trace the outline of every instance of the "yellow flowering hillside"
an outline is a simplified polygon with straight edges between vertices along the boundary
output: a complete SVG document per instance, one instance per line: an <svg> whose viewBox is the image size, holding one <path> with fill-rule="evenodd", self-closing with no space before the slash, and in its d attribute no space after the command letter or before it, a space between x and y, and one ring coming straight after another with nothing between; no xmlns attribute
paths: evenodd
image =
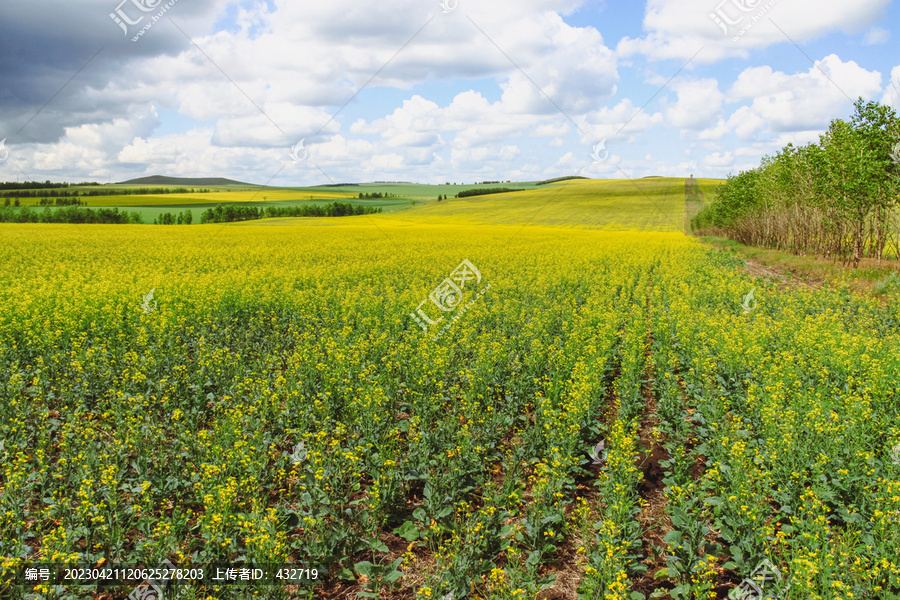
<svg viewBox="0 0 900 600"><path fill-rule="evenodd" d="M159 586L168 598L555 598L559 599L720 598L761 590L778 599L892 598L900 592L900 369L897 307L831 290L781 290L741 273L734 260L683 235L684 179L554 184L542 190L442 201L399 214L230 226L0 225L0 546L3 598L120 598ZM133 569L115 588L25 577L25 568L81 566L87 579L115 566L156 568L164 563L185 571L169 577ZM267 582L213 582L216 567L265 569Z"/></svg>

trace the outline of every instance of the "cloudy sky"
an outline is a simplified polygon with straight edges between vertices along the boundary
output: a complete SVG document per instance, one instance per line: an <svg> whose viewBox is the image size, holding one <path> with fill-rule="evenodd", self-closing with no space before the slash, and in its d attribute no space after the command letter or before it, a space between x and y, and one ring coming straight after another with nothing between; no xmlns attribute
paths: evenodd
<svg viewBox="0 0 900 600"><path fill-rule="evenodd" d="M219 176L270 185L313 185L332 182L409 181L428 183L539 179L574 174L600 178L640 177L649 175L722 177L757 165L761 157L787 144L814 141L833 118L849 118L856 97L900 107L900 8L889 0L592 0L64 0L6 0L0 22L0 138L6 140L0 155L0 180L115 181L155 174L190 177Z"/></svg>

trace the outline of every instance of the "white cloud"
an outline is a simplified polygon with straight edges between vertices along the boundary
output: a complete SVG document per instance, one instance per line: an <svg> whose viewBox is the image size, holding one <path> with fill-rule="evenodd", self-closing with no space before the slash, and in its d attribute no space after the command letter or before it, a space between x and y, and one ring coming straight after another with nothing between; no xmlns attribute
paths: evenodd
<svg viewBox="0 0 900 600"><path fill-rule="evenodd" d="M734 155L730 152L716 152L706 156L704 159L704 164L714 167L728 167L734 163Z"/></svg>
<svg viewBox="0 0 900 600"><path fill-rule="evenodd" d="M376 179L450 180L540 178L580 171L598 176L621 176L617 166L637 175L738 168L734 160L752 160L789 142L813 141L833 118L850 116L850 98L879 99L900 109L900 66L885 65L878 49L859 49L859 43L885 44L894 26L877 23L889 1L861 0L853 5L831 0L647 0L642 31L621 39L614 52L606 45L622 32L598 19L596 27L569 25L563 17L579 10L579 24L594 7L585 0L461 0L458 10L444 16L438 3L415 0L303 2L248 0L235 5L218 0L202 5L180 3L173 19L197 45L191 44L172 24L160 23L138 44L113 45L75 79L27 128L28 139L9 139L19 166L42 173L85 173L223 175L262 183L278 172L276 184L322 182L322 172L337 181ZM15 131L51 96L46 81L64 81L83 66L73 59L30 76L31 60L5 81L0 131ZM79 13L70 23L89 24L81 12L85 4L99 15L97 25L119 35L108 18L109 6L97 0L77 4L46 0L38 11L35 3L13 3L0 26L0 33L31 25L26 34L71 36L83 44L97 40L64 27L69 21L54 17L50 25L34 17L49 5L62 15ZM795 72L805 59L784 34L799 44L830 34L835 53ZM709 15L720 9L740 26L753 25L732 42ZM23 97L43 97L35 106L5 105L23 77L33 85ZM301 165L290 164L286 153L303 138L311 158ZM591 163L591 146L605 139L612 154L604 164ZM734 12L740 3L757 11L770 4L768 12ZM683 152L696 160L671 164ZM94 49L69 53L87 60ZM668 81L701 48L697 59ZM748 57L748 65L720 61ZM897 91L884 75L891 67ZM648 66L646 59L674 61ZM847 46L861 62L849 60Z"/></svg>
<svg viewBox="0 0 900 600"><path fill-rule="evenodd" d="M572 129L570 124L566 121L544 122L532 128L530 135L533 137L552 137L556 138L568 135Z"/></svg>
<svg viewBox="0 0 900 600"><path fill-rule="evenodd" d="M648 107L637 106L629 99L624 99L611 108L605 107L588 115L586 119L585 134L582 138L583 143L593 144L602 139L617 140L623 143L633 142L637 135L648 131L664 123L666 119L661 112L651 113Z"/></svg>
<svg viewBox="0 0 900 600"><path fill-rule="evenodd" d="M696 130L707 128L712 123L716 122L721 112L723 96L719 89L717 80L708 78L699 80L682 80L673 82L671 87L677 95L677 102L668 108L665 112L669 124L677 128Z"/></svg>
<svg viewBox="0 0 900 600"><path fill-rule="evenodd" d="M368 123L361 119L352 125L349 131L354 134L380 134L386 147L415 147L420 148L440 145L442 141L440 134L442 130L439 114L439 107L436 103L429 101L418 95L415 95L385 118Z"/></svg>
<svg viewBox="0 0 900 600"><path fill-rule="evenodd" d="M575 156L572 152L568 152L561 157L555 162L556 166L568 166L576 164L576 160Z"/></svg>
<svg viewBox="0 0 900 600"><path fill-rule="evenodd" d="M716 124L704 129L697 134L697 139L715 141L720 140L731 131L731 130L723 119L719 118Z"/></svg>
<svg viewBox="0 0 900 600"><path fill-rule="evenodd" d="M881 27L871 27L866 33L862 42L866 45L880 45L889 41L891 37L890 31Z"/></svg>
<svg viewBox="0 0 900 600"><path fill-rule="evenodd" d="M786 35L797 42L807 41L833 32L857 33L881 19L890 0L858 0L851 3L844 0L678 0L648 0L643 24L646 34L638 38L624 37L618 45L617 52L623 57L642 54L654 59L677 59L686 60L703 48L695 60L700 63L717 61L723 58L734 56L748 57L753 50L787 42Z"/></svg>
<svg viewBox="0 0 900 600"><path fill-rule="evenodd" d="M886 81L884 92L880 100L881 103L892 107L896 110L900 111L900 65L892 67L887 83Z"/></svg>
<svg viewBox="0 0 900 600"><path fill-rule="evenodd" d="M499 156L501 160L508 161L512 160L520 155L521 153L520 149L516 146L512 145L505 145L500 149Z"/></svg>
<svg viewBox="0 0 900 600"><path fill-rule="evenodd" d="M842 62L836 55L829 55L805 72L791 75L776 71L767 66L750 68L743 71L727 94L728 99L732 101L753 100L749 106L741 106L729 118L727 124L742 140L746 140L763 131L775 133L807 130L815 128L825 129L831 120L843 116L850 110L851 100L860 97L868 99L874 98L881 91L881 74L864 69L852 61Z"/></svg>

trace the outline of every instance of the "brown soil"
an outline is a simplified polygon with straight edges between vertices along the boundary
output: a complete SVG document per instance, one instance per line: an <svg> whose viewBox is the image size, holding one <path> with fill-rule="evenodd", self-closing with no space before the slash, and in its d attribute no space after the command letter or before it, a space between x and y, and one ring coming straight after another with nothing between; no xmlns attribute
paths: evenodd
<svg viewBox="0 0 900 600"><path fill-rule="evenodd" d="M315 598L325 600L333 600L357 598L357 592L365 590L364 582L359 580L353 581L347 581L332 577L322 585L315 589ZM394 561L406 552L409 542L391 533L384 533L379 536L380 540L388 546L390 552L376 554L377 560L383 564ZM380 597L395 600L401 600L414 599L417 586L405 576L401 581L401 587L392 591L383 590ZM352 557L351 563L367 560L372 561L372 555L364 552Z"/></svg>
<svg viewBox="0 0 900 600"><path fill-rule="evenodd" d="M652 433L659 423L656 413L656 402L649 385L644 392L647 403L647 412L640 426L638 445L640 449L637 464L642 469L643 481L639 490L641 498L641 511L638 517L643 533L643 551L648 569L646 573L632 581L632 589L647 595L658 589L670 589L674 586L670 583L654 579L653 575L666 564L664 536L673 528L666 511L667 502L663 480L666 472L659 462L672 458L660 443L652 441Z"/></svg>
<svg viewBox="0 0 900 600"><path fill-rule="evenodd" d="M664 491L666 486L663 481L665 470L659 463L672 458L661 444L653 439L653 433L659 425L656 400L653 393L653 369L650 361L652 334L649 311L647 321L648 329L646 342L647 348L646 354L647 366L644 376L645 383L643 393L646 406L645 412L640 424L638 443L639 454L636 464L642 471L643 479L639 491L641 498L641 511L637 518L643 532L643 551L648 568L647 572L631 581L633 590L644 593L647 597L654 591L660 589L671 589L672 584L654 579L653 575L661 568L665 566L664 541L665 534L673 528L666 511L667 500Z"/></svg>
<svg viewBox="0 0 900 600"><path fill-rule="evenodd" d="M800 278L797 273L789 269L782 267L775 267L747 258L741 258L745 263L744 270L751 275L757 277L774 280L779 287L783 289L804 287L803 288L821 289L823 282Z"/></svg>

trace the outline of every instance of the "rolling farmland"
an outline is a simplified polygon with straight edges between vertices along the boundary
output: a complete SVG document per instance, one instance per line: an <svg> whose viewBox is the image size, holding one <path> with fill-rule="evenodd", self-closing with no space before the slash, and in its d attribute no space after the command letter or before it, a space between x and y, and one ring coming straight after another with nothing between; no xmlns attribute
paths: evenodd
<svg viewBox="0 0 900 600"><path fill-rule="evenodd" d="M758 586L782 599L895 598L900 592L899 306L835 289L781 288L746 274L734 258L684 235L685 179L653 178L633 181L570 181L519 192L431 202L397 213L337 219L293 219L195 226L0 224L0 456L0 549L4 596L102 598L103 590L14 579L22 564L285 565L316 569L316 581L249 588L212 583L172 586L178 597L372 598L588 599L719 598Z"/></svg>

